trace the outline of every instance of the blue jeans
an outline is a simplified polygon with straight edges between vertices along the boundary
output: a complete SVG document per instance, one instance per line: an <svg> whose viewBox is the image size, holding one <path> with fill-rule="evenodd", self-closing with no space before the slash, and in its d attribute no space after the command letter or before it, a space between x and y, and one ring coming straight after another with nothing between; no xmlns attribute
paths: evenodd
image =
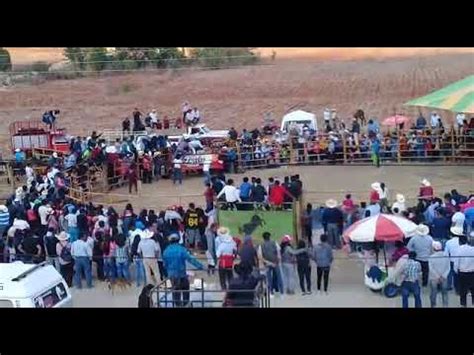
<svg viewBox="0 0 474 355"><path fill-rule="evenodd" d="M430 283L430 299L431 307L436 307L436 303L438 292L440 291L442 295L442 301L443 307L447 308L448 306L448 284L447 280L443 280L440 282L431 280Z"/></svg>
<svg viewBox="0 0 474 355"><path fill-rule="evenodd" d="M116 277L115 263L112 257L104 257L104 276L106 280L114 281Z"/></svg>
<svg viewBox="0 0 474 355"><path fill-rule="evenodd" d="M76 257L74 261L74 284L78 289L82 288L81 278L82 274L85 274L86 281L89 288L92 288L92 281L91 262L89 258L87 257Z"/></svg>
<svg viewBox="0 0 474 355"><path fill-rule="evenodd" d="M146 284L145 271L143 263L143 260L140 258L135 258L134 260L136 272L136 278L137 286L138 288L141 284L141 282L142 280L144 284Z"/></svg>
<svg viewBox="0 0 474 355"><path fill-rule="evenodd" d="M120 278L127 280L127 281L130 280L130 276L129 269L128 261L123 262L119 262L117 261L116 263L117 277Z"/></svg>
<svg viewBox="0 0 474 355"><path fill-rule="evenodd" d="M75 241L79 239L79 232L80 232L78 227L69 227L68 229L68 233L70 236L69 241L71 244Z"/></svg>
<svg viewBox="0 0 474 355"><path fill-rule="evenodd" d="M204 184L206 184L210 182L211 180L211 176L210 172L203 172L204 176Z"/></svg>
<svg viewBox="0 0 474 355"><path fill-rule="evenodd" d="M276 290L282 294L284 293L282 276L280 267L279 265L275 267L269 266L267 266L267 270L266 273L269 292L273 294L273 291Z"/></svg>
<svg viewBox="0 0 474 355"><path fill-rule="evenodd" d="M448 290L453 288L453 285L456 293L459 293L458 274L454 271L454 263L452 262L450 262L450 272L449 272L447 280L447 284Z"/></svg>
<svg viewBox="0 0 474 355"><path fill-rule="evenodd" d="M420 286L418 281L414 282L404 281L401 286L402 302L402 307L404 308L408 308L408 300L410 293L413 293L415 300L415 308L420 308L422 307L421 298L421 293Z"/></svg>
<svg viewBox="0 0 474 355"><path fill-rule="evenodd" d="M181 170L179 169L173 169L173 184L175 184L177 180L178 182L179 180L179 184L182 184L182 179L183 175Z"/></svg>

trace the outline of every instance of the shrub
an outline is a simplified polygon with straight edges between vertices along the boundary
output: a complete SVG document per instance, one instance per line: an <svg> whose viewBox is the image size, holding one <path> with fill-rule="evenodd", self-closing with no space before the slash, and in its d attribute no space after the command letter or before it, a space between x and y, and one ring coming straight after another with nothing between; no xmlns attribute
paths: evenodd
<svg viewBox="0 0 474 355"><path fill-rule="evenodd" d="M243 65L248 65L256 63L258 60L258 56L253 53L250 48L227 48L223 47L219 48L209 48L194 48L191 52L191 57L194 58L194 62L201 66L216 69L229 67Z"/></svg>
<svg viewBox="0 0 474 355"><path fill-rule="evenodd" d="M10 53L5 49L1 47L0 48L0 71L11 71L12 67Z"/></svg>

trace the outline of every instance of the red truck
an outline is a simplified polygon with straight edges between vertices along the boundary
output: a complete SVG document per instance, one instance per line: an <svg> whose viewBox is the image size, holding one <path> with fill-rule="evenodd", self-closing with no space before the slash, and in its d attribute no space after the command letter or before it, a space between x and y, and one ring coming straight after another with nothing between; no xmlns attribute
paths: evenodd
<svg viewBox="0 0 474 355"><path fill-rule="evenodd" d="M41 149L65 153L69 152L69 142L66 136L64 129L59 129L54 127L51 129L41 121L16 121L9 125L12 151L20 149L30 156L34 148L35 149Z"/></svg>

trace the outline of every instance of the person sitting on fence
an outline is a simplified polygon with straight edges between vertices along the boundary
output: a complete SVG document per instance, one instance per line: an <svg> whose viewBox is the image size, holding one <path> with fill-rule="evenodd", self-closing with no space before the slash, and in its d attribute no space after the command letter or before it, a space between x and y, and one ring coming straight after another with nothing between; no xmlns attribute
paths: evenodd
<svg viewBox="0 0 474 355"><path fill-rule="evenodd" d="M237 207L236 203L238 202L242 202L238 189L233 186L234 181L231 179L229 179L226 186L217 194L216 198L219 200L219 198L223 195L225 195L226 207L227 208L233 210Z"/></svg>

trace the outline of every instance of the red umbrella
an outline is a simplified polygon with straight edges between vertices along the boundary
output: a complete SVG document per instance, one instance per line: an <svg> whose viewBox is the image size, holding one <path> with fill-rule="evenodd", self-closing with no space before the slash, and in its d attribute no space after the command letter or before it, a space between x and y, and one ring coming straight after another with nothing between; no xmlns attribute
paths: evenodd
<svg viewBox="0 0 474 355"><path fill-rule="evenodd" d="M397 125L403 124L409 122L411 119L409 117L400 115L396 115L387 118L383 120L382 125L388 126L392 126L393 127Z"/></svg>

